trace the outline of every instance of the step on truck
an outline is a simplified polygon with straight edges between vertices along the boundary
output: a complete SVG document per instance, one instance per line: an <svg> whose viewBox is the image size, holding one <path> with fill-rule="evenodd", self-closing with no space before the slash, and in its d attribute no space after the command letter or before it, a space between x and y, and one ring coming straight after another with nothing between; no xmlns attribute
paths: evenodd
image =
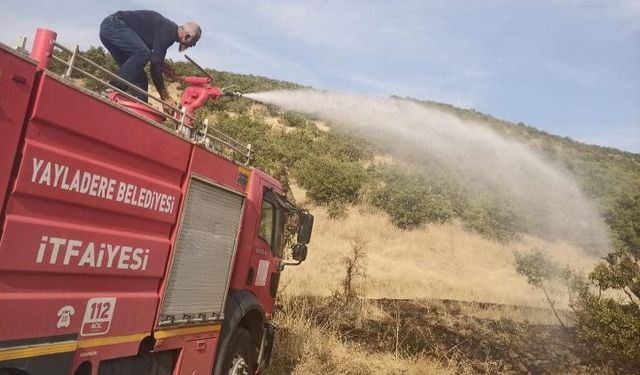
<svg viewBox="0 0 640 375"><path fill-rule="evenodd" d="M286 200L281 184L268 174L248 165L252 149L195 120L188 105L203 102L201 94L215 99L225 93L211 85L210 78L198 80L171 117L112 86L118 98L89 91L83 81L99 79L92 71L103 69L80 54L57 43L55 32L39 28L29 56L23 44L15 48L0 43L0 375L104 375L139 374L158 375L259 374L268 364L274 340L274 328L271 322L281 272L285 266L305 260L314 217ZM293 261L283 261L284 243L291 237L284 233L288 218L294 222ZM52 65L64 66L64 73L54 73Z"/></svg>

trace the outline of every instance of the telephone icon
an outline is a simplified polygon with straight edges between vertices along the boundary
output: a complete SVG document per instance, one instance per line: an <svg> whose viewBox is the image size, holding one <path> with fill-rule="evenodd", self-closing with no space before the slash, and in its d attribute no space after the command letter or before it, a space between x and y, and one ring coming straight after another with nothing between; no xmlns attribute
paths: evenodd
<svg viewBox="0 0 640 375"><path fill-rule="evenodd" d="M75 310L73 306L68 305L61 307L57 314L59 318L57 324L57 328L68 327L70 326L71 320L71 316L75 314Z"/></svg>

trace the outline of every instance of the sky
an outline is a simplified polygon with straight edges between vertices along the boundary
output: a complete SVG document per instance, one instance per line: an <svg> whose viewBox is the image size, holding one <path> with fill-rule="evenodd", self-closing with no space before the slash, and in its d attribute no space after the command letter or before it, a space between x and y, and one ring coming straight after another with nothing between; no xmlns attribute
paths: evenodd
<svg viewBox="0 0 640 375"><path fill-rule="evenodd" d="M36 27L45 27L58 32L58 42L69 47L99 46L98 30L101 19L118 10L153 9L179 24L192 20L201 24L204 35L196 47L186 52L204 67L289 81L320 89L383 97L395 95L435 101L475 110L515 123L521 122L547 132L584 142L640 153L640 0L365 0L337 1L271 0L267 1L169 0L150 1L134 0L91 1L0 0L0 42L13 45L20 34L29 38L28 49ZM175 60L185 60L177 51L177 43L167 55Z"/></svg>

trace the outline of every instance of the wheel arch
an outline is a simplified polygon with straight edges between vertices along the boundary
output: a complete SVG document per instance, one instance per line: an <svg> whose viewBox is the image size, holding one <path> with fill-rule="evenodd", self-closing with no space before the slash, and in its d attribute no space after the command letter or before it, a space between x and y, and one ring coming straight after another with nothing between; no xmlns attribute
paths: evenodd
<svg viewBox="0 0 640 375"><path fill-rule="evenodd" d="M258 351L262 337L262 329L265 318L264 310L255 295L249 291L245 290L237 291L234 290L229 292L225 308L225 318L221 330L219 338L214 371L213 375L221 375L222 367L227 348L232 337L237 327L242 327L248 330L256 348Z"/></svg>

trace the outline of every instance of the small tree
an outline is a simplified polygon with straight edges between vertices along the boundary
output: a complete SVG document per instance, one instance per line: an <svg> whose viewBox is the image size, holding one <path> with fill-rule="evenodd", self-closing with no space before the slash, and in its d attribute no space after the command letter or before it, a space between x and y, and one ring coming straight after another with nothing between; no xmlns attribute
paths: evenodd
<svg viewBox="0 0 640 375"><path fill-rule="evenodd" d="M345 267L345 276L341 283L342 285L342 295L347 302L358 297L354 287L355 280L358 278L366 278L366 269L367 255L366 251L368 242L362 234L357 234L350 240L351 250L349 254L341 259L342 263Z"/></svg>
<svg viewBox="0 0 640 375"><path fill-rule="evenodd" d="M555 279L559 278L564 273L552 262L548 256L537 249L533 249L531 252L523 254L515 253L515 257L516 269L518 273L526 277L529 284L540 290L544 293L545 299L551 308L557 320L566 331L567 328L565 322L561 319L556 307L556 301L549 292L549 284Z"/></svg>

